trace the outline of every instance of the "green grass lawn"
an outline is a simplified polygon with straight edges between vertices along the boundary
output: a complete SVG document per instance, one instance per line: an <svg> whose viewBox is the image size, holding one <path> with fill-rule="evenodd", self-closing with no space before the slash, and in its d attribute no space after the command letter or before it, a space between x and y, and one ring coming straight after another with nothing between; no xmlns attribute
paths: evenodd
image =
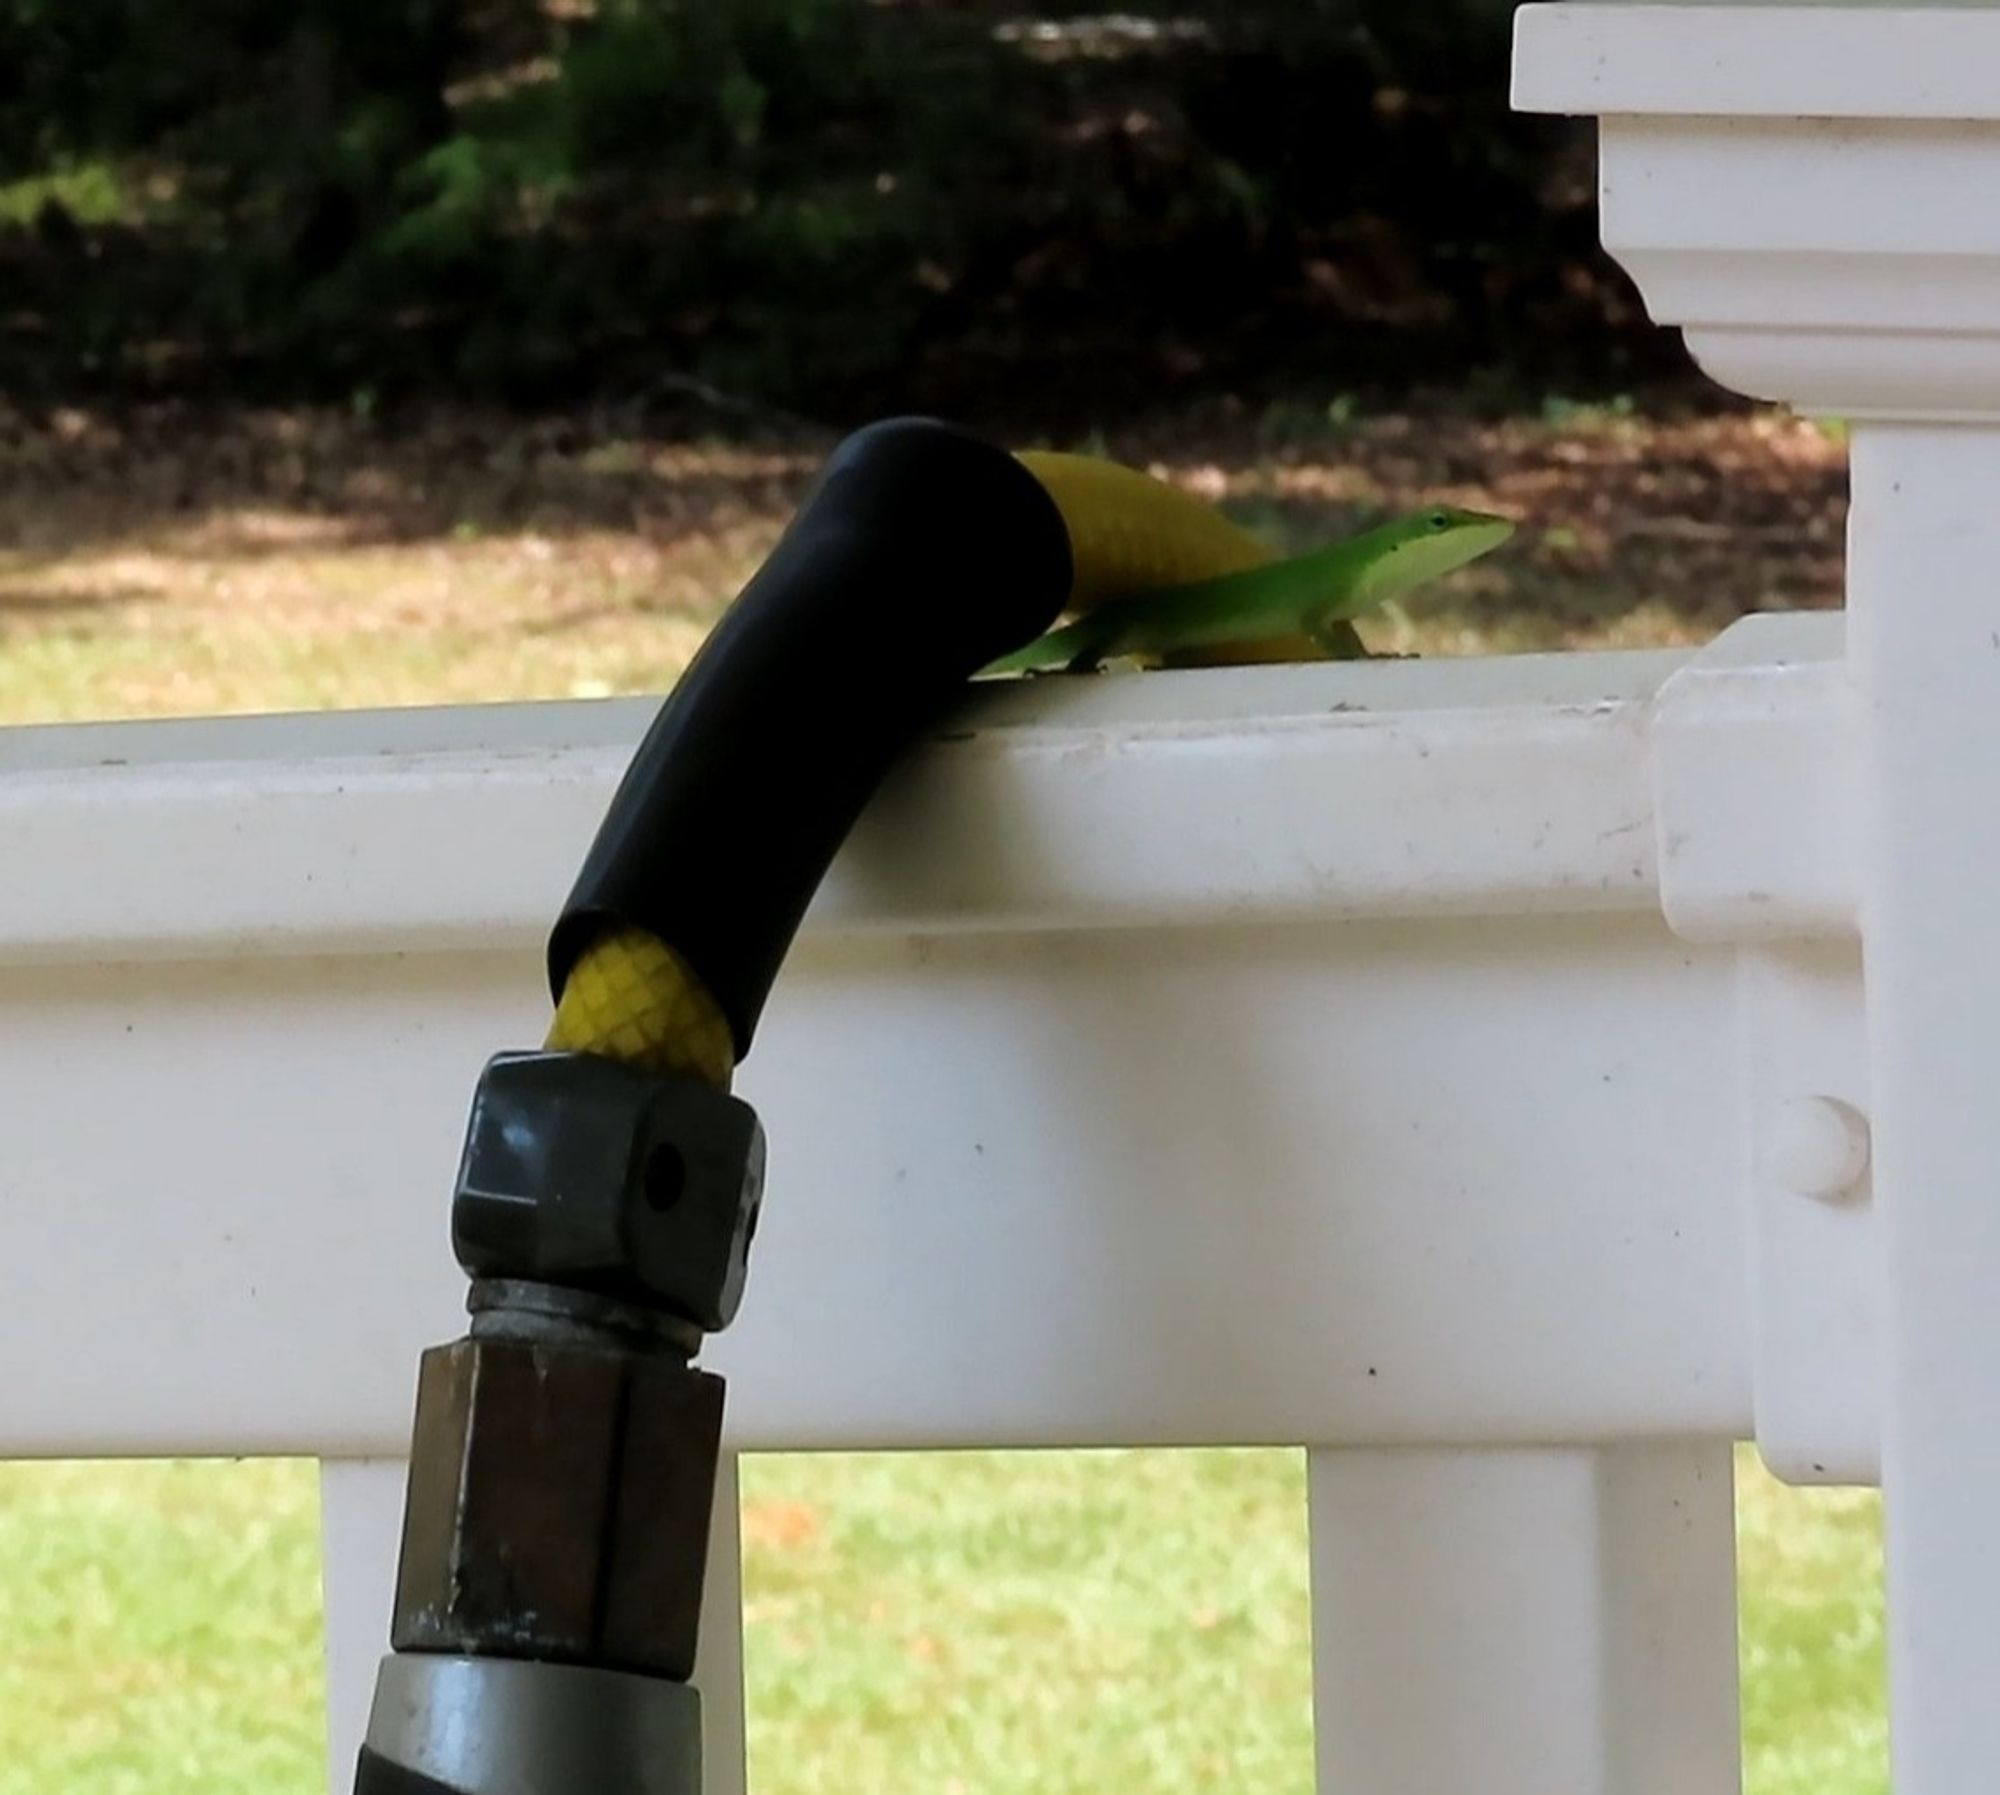
<svg viewBox="0 0 2000 1795"><path fill-rule="evenodd" d="M1303 1461L1291 1452L767 1457L744 1468L752 1776L759 1795L1027 1795L1207 1788L1307 1795L1312 1785ZM0 1795L308 1795L320 1788L316 1477L308 1464L0 1465ZM1877 1502L1869 1493L1784 1491L1744 1456L1739 1499L1747 1795L1882 1795L1886 1788Z"/></svg>

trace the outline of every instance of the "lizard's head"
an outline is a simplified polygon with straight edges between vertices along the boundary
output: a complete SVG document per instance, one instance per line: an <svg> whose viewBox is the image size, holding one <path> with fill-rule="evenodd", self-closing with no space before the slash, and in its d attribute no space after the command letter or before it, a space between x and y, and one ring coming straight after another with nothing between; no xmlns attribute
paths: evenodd
<svg viewBox="0 0 2000 1795"><path fill-rule="evenodd" d="M1516 528L1511 520L1489 514L1446 506L1436 506L1398 517L1364 537L1376 554L1361 580L1369 604L1385 602L1467 564L1503 544Z"/></svg>

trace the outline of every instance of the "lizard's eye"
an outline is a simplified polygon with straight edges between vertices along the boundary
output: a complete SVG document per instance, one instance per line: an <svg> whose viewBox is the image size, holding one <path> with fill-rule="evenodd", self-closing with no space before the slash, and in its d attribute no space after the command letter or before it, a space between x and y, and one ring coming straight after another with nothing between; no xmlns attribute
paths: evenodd
<svg viewBox="0 0 2000 1795"><path fill-rule="evenodd" d="M1427 521L1430 527L1436 530L1442 530L1448 526L1449 520L1447 513L1442 510L1431 513Z"/></svg>

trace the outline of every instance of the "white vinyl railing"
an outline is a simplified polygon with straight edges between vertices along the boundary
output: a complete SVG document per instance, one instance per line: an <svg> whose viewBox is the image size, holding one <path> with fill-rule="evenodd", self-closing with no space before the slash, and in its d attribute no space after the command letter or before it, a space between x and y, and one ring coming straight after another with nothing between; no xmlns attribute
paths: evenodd
<svg viewBox="0 0 2000 1795"><path fill-rule="evenodd" d="M1782 1476L1886 1486L1896 1752L1901 1795L1984 1795L2000 1762L2000 1557L1988 1545L2000 1450L2000 823L2000 94L1962 72L2000 49L1990 14L1567 4L1525 10L1518 85L1524 104L1603 113L1606 237L1726 379L1855 418L1850 618L1753 618L1698 653L1255 669L1049 682L981 697L895 779L844 853L786 971L742 1083L772 1135L772 1190L742 1321L716 1343L735 1447L1300 1443L1309 1448L1320 1788L1329 1795L1719 1795L1738 1787L1730 1442L1753 1437ZM471 1081L489 1052L540 1036L540 938L650 707L614 704L0 732L0 1261L20 1269L0 1332L17 1377L0 1397L0 1452L306 1453L324 1460L333 1777L343 1784L381 1645L416 1353L462 1323L444 1213ZM703 1649L715 1791L741 1787L739 1607L725 1513Z"/></svg>
<svg viewBox="0 0 2000 1795"><path fill-rule="evenodd" d="M1311 1461L1327 1787L1679 1790L1693 1749L1721 1773L1736 1762L1730 1441L1752 1431L1755 1387L1737 951L1679 940L1659 914L1662 843L1688 854L1705 819L1660 820L1655 772L1667 739L1712 754L1716 684L1769 683L1822 732L1835 620L1746 625L1763 650L1747 669L1660 655L1238 671L1047 684L982 700L885 793L838 866L787 970L742 1083L772 1133L774 1190L743 1319L714 1345L737 1447L1304 1442ZM490 1050L535 1039L545 1016L539 940L650 706L611 704L25 731L4 738L0 861L37 870L0 895L0 1080L11 1116L0 1259L37 1269L0 1317L0 1346L50 1372L9 1386L0 1433L13 1453L307 1453L324 1459L335 1778L344 1774L381 1644L416 1352L461 1326L444 1213L472 1078ZM733 1564L711 1598L711 1656L735 1651ZM1852 944L1832 944L1833 1008L1855 1001ZM741 1751L733 1732L712 1747L723 1789Z"/></svg>

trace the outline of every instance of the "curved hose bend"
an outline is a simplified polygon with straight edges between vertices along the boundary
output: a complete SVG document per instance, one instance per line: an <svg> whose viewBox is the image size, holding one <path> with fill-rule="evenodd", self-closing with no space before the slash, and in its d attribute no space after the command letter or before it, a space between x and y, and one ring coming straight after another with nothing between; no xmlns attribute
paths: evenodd
<svg viewBox="0 0 2000 1795"><path fill-rule="evenodd" d="M1146 473L1095 457L1034 450L1014 456L931 420L904 419L873 426L842 443L779 545L674 689L626 777L551 942L552 1049L590 1052L724 1086L748 1045L768 984L833 853L888 766L980 667L1040 635L1058 616L1131 594L1241 571L1272 559L1261 543L1213 507Z"/></svg>

